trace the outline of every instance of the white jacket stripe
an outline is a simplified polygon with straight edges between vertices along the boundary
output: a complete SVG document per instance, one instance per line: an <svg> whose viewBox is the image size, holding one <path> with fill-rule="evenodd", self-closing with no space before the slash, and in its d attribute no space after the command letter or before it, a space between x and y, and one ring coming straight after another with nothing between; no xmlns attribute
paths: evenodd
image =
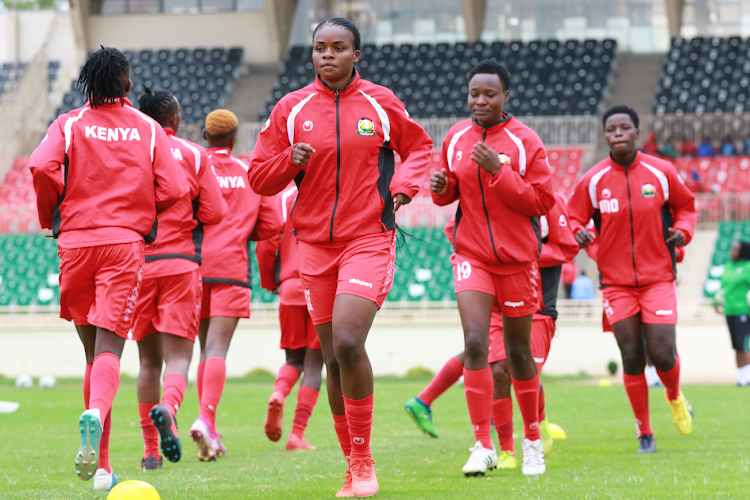
<svg viewBox="0 0 750 500"><path fill-rule="evenodd" d="M640 163L647 168L656 176L660 183L662 187L664 194L664 200L665 202L669 200L669 183L667 178L663 172L654 167L643 162Z"/></svg>
<svg viewBox="0 0 750 500"><path fill-rule="evenodd" d="M599 209L599 205L596 191L598 183L602 176L611 170L611 166L610 166L603 169L594 175L592 177L589 184L589 194L592 205L594 209Z"/></svg>
<svg viewBox="0 0 750 500"><path fill-rule="evenodd" d="M287 120L287 130L289 145L294 145L294 132L295 120L296 116L301 110L304 106L317 92L314 92L298 103L293 107L291 111ZM270 123L270 117L269 120Z"/></svg>
<svg viewBox="0 0 750 500"><path fill-rule="evenodd" d="M69 149L72 138L72 128L73 124L81 118L85 111L91 108L86 107L85 106L76 117L72 117L67 120L64 126L65 146L65 154L67 154Z"/></svg>
<svg viewBox="0 0 750 500"><path fill-rule="evenodd" d="M470 125L458 132L452 137L448 147L447 154L447 159L449 170L453 171L452 165L455 146L460 137L468 131L472 127Z"/></svg>
<svg viewBox="0 0 750 500"><path fill-rule="evenodd" d="M200 170L200 151L189 143L181 138L175 137L175 139L181 143L190 150L193 154L195 158L195 169L197 175Z"/></svg>
<svg viewBox="0 0 750 500"><path fill-rule="evenodd" d="M519 151L519 173L521 177L525 177L526 167L526 154L525 147L521 139L519 138L506 128L505 130L509 136L517 146Z"/></svg>
<svg viewBox="0 0 750 500"><path fill-rule="evenodd" d="M245 171L246 173L249 169L249 167L247 164L240 160L231 156L230 157L230 158L239 164Z"/></svg>
<svg viewBox="0 0 750 500"><path fill-rule="evenodd" d="M359 90L362 94L370 103L374 108L381 122L384 136L384 143L390 143L390 122L389 118L387 114L380 104L375 99L364 92L365 91Z"/></svg>
<svg viewBox="0 0 750 500"><path fill-rule="evenodd" d="M284 223L286 222L288 217L286 203L288 198L293 195L297 192L297 187L292 187L282 193L281 201L282 205L282 219Z"/></svg>
<svg viewBox="0 0 750 500"><path fill-rule="evenodd" d="M144 113L134 108L127 106L124 108L130 110L135 113L143 119L150 125L151 129L151 137L150 150L152 164L154 159L155 140L156 132L156 121Z"/></svg>

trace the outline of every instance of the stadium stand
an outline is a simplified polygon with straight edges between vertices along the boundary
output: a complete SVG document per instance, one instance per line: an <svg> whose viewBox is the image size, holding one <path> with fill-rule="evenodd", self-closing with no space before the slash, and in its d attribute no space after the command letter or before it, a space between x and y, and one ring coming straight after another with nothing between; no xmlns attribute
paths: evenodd
<svg viewBox="0 0 750 500"><path fill-rule="evenodd" d="M732 243L739 238L746 241L750 240L750 220L742 221L724 221L719 224L718 235L715 248L704 287L704 296L709 297L713 297L720 288L721 284L721 279L724 269L724 264L730 260L729 253Z"/></svg>
<svg viewBox="0 0 750 500"><path fill-rule="evenodd" d="M17 158L13 163L12 168L6 173L0 186L0 233L24 233L37 232L41 230L38 221L36 205L36 197L33 186L31 173L28 168L28 158Z"/></svg>
<svg viewBox="0 0 750 500"><path fill-rule="evenodd" d="M363 45L362 59L357 66L363 78L391 88L415 117L426 118L466 116L466 75L474 64L484 59L493 58L506 64L512 75L512 94L506 109L516 115L546 116L565 115L595 115L601 111L616 62L617 47L615 40L551 41L474 43L402 45ZM265 111L260 118L262 122L270 114L276 102L289 92L302 88L313 80L315 74L310 55L312 47L294 46L290 51L269 98Z"/></svg>
<svg viewBox="0 0 750 500"><path fill-rule="evenodd" d="M59 273L56 240L40 234L0 234L0 252L4 256L0 261L0 306L16 305L25 306L34 304L39 305L57 304L59 300Z"/></svg>
<svg viewBox="0 0 750 500"><path fill-rule="evenodd" d="M22 77L28 64L23 62L19 63L5 62L0 70L0 100L2 99L2 95L10 91L15 88ZM60 67L59 61L49 61L48 66L48 77L50 89L53 81L57 80L57 73Z"/></svg>
<svg viewBox="0 0 750 500"><path fill-rule="evenodd" d="M164 49L160 50L124 51L131 65L131 75L132 85L129 97L135 103L143 91L143 85L153 88L164 88L174 92L181 104L184 123L195 123L202 127L205 116L212 110L224 106L225 97L231 90L231 83L239 77L239 69L244 59L243 48L232 48L228 50L221 48L207 49L199 48L194 50L183 49L171 50ZM57 111L56 116L84 105L86 100L74 80Z"/></svg>

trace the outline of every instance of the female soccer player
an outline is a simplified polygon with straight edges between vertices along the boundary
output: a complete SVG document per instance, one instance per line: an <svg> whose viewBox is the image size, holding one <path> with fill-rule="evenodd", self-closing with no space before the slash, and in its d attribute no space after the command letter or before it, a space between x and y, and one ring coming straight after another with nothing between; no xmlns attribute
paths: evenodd
<svg viewBox="0 0 750 500"><path fill-rule="evenodd" d="M717 302L717 310L725 315L732 342L732 346L736 353L738 386L750 386L750 305L748 305L748 293L750 293L750 243L743 241L735 241L730 249L731 262L726 263L721 281L721 300Z"/></svg>
<svg viewBox="0 0 750 500"><path fill-rule="evenodd" d="M227 204L223 197L204 148L197 144L176 137L181 120L180 104L170 91L144 88L145 92L139 99L139 108L159 123L167 134L174 159L181 167L191 191L171 208L159 216L159 233L154 246L146 253L144 275L132 330L132 339L138 342L140 365L138 380L139 413L144 440L144 457L141 464L143 470L160 468L164 465L157 446L160 437L162 453L172 462L180 461L182 449L177 430L176 415L183 399L198 326L202 293L200 272L203 225L218 224L227 212ZM160 398L160 381L163 360L165 364L163 397Z"/></svg>
<svg viewBox="0 0 750 500"><path fill-rule="evenodd" d="M488 363L490 322L493 307L496 303L503 315L504 337L514 389L524 421L523 474L540 474L546 472L538 419L539 374L532 353L530 339L533 314L540 309L539 271L536 263L542 247L539 217L548 213L555 203L546 151L542 142L534 132L502 110L509 95L510 74L504 66L492 60L484 60L470 71L468 104L474 118L462 121L451 128L443 144L441 161L442 171L433 173L430 182L434 203L443 206L460 199L454 230L454 253L451 258L454 268L457 301L464 331L465 345L464 382L469 411L477 442L462 472L468 475L480 474L497 466L498 458L490 438L491 403L493 388L492 374Z"/></svg>
<svg viewBox="0 0 750 500"><path fill-rule="evenodd" d="M203 293L201 304L199 335L201 351L197 377L197 387L200 405L200 415L191 428L191 437L197 443L199 459L203 461L215 460L226 452L216 428L216 413L226 379L226 355L239 318L250 318L251 280L251 262L249 253L251 241L258 241L280 234L281 222L271 199L256 194L247 184L247 165L230 154L237 141L237 118L231 111L220 109L207 114L203 138L208 142L207 151L222 193L228 205L228 211L220 223L204 227L202 275Z"/></svg>
<svg viewBox="0 0 750 500"><path fill-rule="evenodd" d="M257 254L261 286L279 295L279 317L281 329L281 347L286 353L286 363L280 368L269 403L265 426L265 432L271 441L278 441L282 434L282 421L284 401L299 378L303 374L298 394L298 401L292 431L286 443L286 450L303 449L314 449L303 437L309 419L316 404L319 394L323 361L319 340L307 308L304 292L299 275L299 259L290 216L298 190L293 183L289 188L276 196L277 204L283 223L281 234L258 243Z"/></svg>
<svg viewBox="0 0 750 500"><path fill-rule="evenodd" d="M602 119L606 139L611 151L610 156L593 167L579 181L568 204L572 228L580 245L585 248L595 239L584 227L593 218L598 234L597 261L601 277L604 311L613 329L622 355L625 387L634 412L640 435L639 453L650 453L656 451L648 407L648 388L644 372L646 357L642 329L645 335L648 354L666 389L666 395L677 431L688 435L692 429L692 411L679 386L680 358L676 353L675 330L677 315L675 248L684 246L691 240L697 218L694 196L681 181L672 164L637 150L639 118L635 111L623 104L607 110Z"/></svg>
<svg viewBox="0 0 750 500"><path fill-rule="evenodd" d="M402 104L390 90L361 79L353 65L360 59L360 36L357 27L349 19L333 18L318 25L313 36L313 60L317 73L314 83L281 99L259 136L248 173L251 185L259 194L270 195L279 193L294 179L299 191L291 217L299 247L300 273L308 308L320 340L326 365L329 401L341 447L349 462L345 485L337 496L372 496L379 489L370 448L370 439L373 416L373 382L372 369L364 346L372 321L392 285L396 249L395 212L413 198L422 184L429 159L432 142L424 130L412 120ZM394 173L394 151L400 154L403 164Z"/></svg>
<svg viewBox="0 0 750 500"><path fill-rule="evenodd" d="M109 465L109 440L112 403L119 387L120 358L133 318L143 273L144 243L155 241L157 213L166 211L188 192L184 176L172 158L166 133L154 120L133 108L126 96L130 90L129 65L124 55L115 48L103 48L89 56L78 80L89 100L85 106L60 116L50 126L47 134L30 159L41 226L51 230L58 241L60 268L61 317L74 323L85 350L86 362L83 391L86 410L78 420L82 442L75 461L77 473L82 480L94 479L94 490L109 490L119 481Z"/></svg>

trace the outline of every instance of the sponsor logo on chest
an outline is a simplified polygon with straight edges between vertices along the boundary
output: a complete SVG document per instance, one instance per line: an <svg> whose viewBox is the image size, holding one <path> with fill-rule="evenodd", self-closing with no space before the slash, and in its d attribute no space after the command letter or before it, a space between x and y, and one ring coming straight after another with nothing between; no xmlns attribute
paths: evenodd
<svg viewBox="0 0 750 500"><path fill-rule="evenodd" d="M232 188L240 188L244 189L246 186L243 176L220 176L216 176L218 183L219 181L220 188L227 189Z"/></svg>
<svg viewBox="0 0 750 500"><path fill-rule="evenodd" d="M612 194L609 188L604 188L601 192L601 197L604 198L599 200L599 207L600 213L615 213L619 212L619 202L617 198L611 198Z"/></svg>
<svg viewBox="0 0 750 500"><path fill-rule="evenodd" d="M85 126L85 138L94 138L99 140L111 142L114 141L140 141L141 139L139 132L137 128L110 128L93 125L89 126Z"/></svg>

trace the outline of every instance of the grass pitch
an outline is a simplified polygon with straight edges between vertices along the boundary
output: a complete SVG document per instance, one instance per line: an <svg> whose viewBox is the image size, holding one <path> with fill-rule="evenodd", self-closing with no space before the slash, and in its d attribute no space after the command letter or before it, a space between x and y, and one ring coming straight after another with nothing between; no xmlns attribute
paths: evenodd
<svg viewBox="0 0 750 500"><path fill-rule="evenodd" d="M439 438L434 440L422 434L402 410L404 402L423 388L428 379L377 379L373 449L381 489L377 499L450 498L617 499L726 498L750 498L750 390L729 386L687 386L683 389L697 414L692 435L680 436L674 428L662 390L651 390L652 422L659 450L653 455L637 456L633 418L622 386L603 388L578 382L546 379L548 417L567 431L568 439L556 442L547 462L547 473L539 477L524 477L519 470L489 472L485 477L465 478L460 471L474 442L462 387L456 385L432 405ZM134 380L123 380L113 409L112 466L121 479L139 479L153 484L163 499L228 499L241 498L284 499L333 498L345 470L324 393L312 416L306 437L318 450L303 452L286 452L283 447L293 419L296 389L286 402L284 435L279 443L270 443L262 432L266 401L272 391L271 378L257 377L229 380L219 408L218 425L229 453L217 463L199 463L187 430L197 416L197 399L194 386L190 386L178 418L183 438L184 459L178 464L165 463L165 469L144 474L139 468L142 446ZM61 381L55 390L18 390L7 381L0 383L0 400L20 401L22 407L14 414L0 416L0 499L40 499L107 498L75 476L73 461L80 441L76 424L83 407L79 381ZM515 415L516 428L520 430L520 414ZM515 446L520 459L520 441Z"/></svg>

